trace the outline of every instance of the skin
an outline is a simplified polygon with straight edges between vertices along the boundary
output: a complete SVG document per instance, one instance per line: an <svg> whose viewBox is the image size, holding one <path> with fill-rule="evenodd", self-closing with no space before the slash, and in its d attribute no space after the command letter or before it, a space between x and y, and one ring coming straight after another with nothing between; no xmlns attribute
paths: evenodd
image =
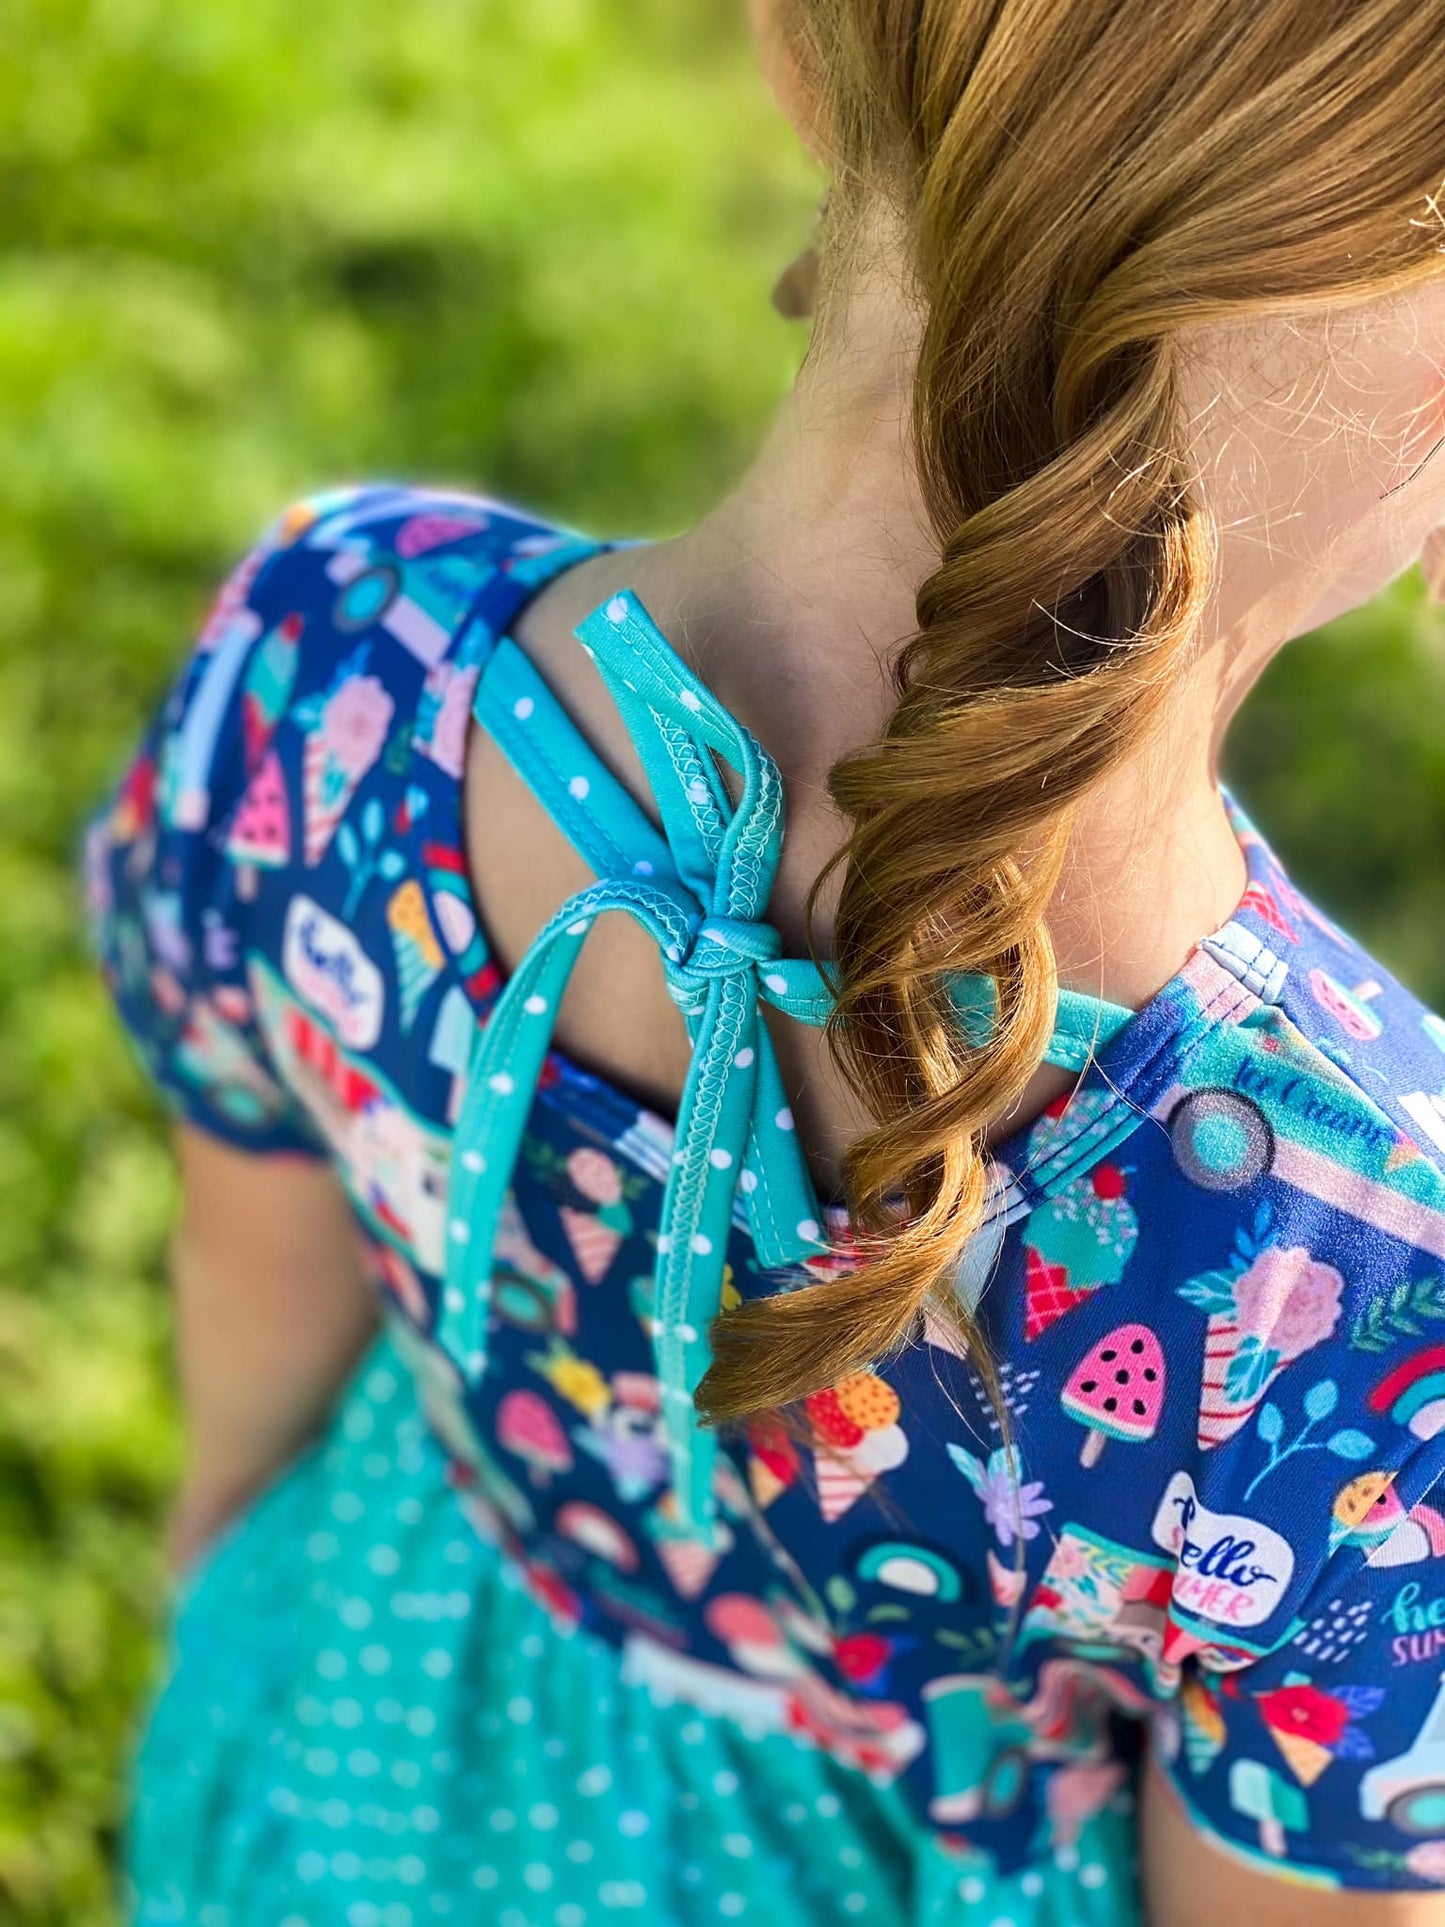
<svg viewBox="0 0 1445 1927"><path fill-rule="evenodd" d="M1219 585L1162 739L1104 781L1081 812L1049 920L1063 983L1137 1008L1174 976L1202 934L1224 922L1245 889L1244 865L1217 793L1219 755L1230 721L1269 661L1290 640L1373 595L1422 554L1431 576L1445 576L1445 458L1424 460L1445 433L1445 278L1425 290L1330 318L1273 319L1191 341L1184 395L1205 494L1221 529ZM891 707L885 665L912 626L915 591L935 563L904 432L915 324L904 307L902 243L881 219L841 327L807 361L755 461L731 493L682 536L572 569L531 603L513 632L615 773L646 803L646 786L631 744L571 628L619 586L633 586L674 646L775 756L786 783L789 831L770 913L792 954L803 954L803 904L813 879L844 834L824 789L831 763L881 730ZM326 1169L292 1158L253 1159L183 1128L184 1214L176 1248L180 1371L190 1416L193 1467L173 1519L169 1554L178 1568L315 1433L374 1327L375 1313L338 1183ZM1142 1807L1142 1868L1155 1927L1212 1927L1233 1911L1262 1927L1445 1927L1445 1897L1309 1894L1242 1867L1198 1835L1151 1771ZM608 918L590 936L557 1026L561 1047L667 1113L687 1075L688 1044L650 943L625 918ZM473 731L463 780L469 863L494 955L510 968L557 905L593 879L492 743ZM840 1151L863 1120L815 1035L779 1021L776 1038L801 1130L822 1186L834 1184ZM769 0L751 0L763 70L803 141L825 154L818 121ZM990 1135L995 1141L1034 1115L1073 1080L1047 1066ZM826 898L817 936L829 940Z"/></svg>

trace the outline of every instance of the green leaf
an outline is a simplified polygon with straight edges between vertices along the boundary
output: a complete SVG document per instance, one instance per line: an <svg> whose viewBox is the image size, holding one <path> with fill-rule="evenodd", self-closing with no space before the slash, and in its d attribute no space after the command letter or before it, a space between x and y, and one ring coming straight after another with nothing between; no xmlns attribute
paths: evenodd
<svg viewBox="0 0 1445 1927"><path fill-rule="evenodd" d="M856 1594L849 1582L840 1575L834 1574L827 1580L824 1590L826 1598L835 1611L842 1615L848 1614L856 1604Z"/></svg>
<svg viewBox="0 0 1445 1927"><path fill-rule="evenodd" d="M1329 1451L1339 1457L1353 1461L1360 1461L1370 1456L1374 1449L1374 1442L1369 1436L1354 1428L1344 1428L1335 1432L1327 1442Z"/></svg>
<svg viewBox="0 0 1445 1927"><path fill-rule="evenodd" d="M1225 1388L1227 1397L1234 1403L1246 1403L1260 1395L1280 1361L1279 1351L1262 1347L1257 1339L1246 1338L1227 1369Z"/></svg>
<svg viewBox="0 0 1445 1927"><path fill-rule="evenodd" d="M1217 1269L1197 1275L1178 1288L1178 1295L1190 1303L1212 1315L1233 1313L1235 1273Z"/></svg>

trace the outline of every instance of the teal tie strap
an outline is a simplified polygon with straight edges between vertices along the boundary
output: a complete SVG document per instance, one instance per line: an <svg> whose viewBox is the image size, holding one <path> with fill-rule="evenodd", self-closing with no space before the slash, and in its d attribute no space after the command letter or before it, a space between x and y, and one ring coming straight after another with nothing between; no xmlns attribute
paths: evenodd
<svg viewBox="0 0 1445 1927"><path fill-rule="evenodd" d="M773 1269L792 1265L825 1249L818 1210L759 1000L807 1024L825 1021L830 998L816 965L781 959L779 933L760 919L771 891L781 845L782 785L775 764L672 653L630 592L622 592L577 628L627 721L656 797L675 870L603 879L570 899L535 939L476 1035L456 1138L449 1197L446 1276L439 1337L471 1377L485 1371L492 1241L568 979L595 917L613 909L630 914L658 945L668 988L688 1027L694 1053L678 1109L675 1148L661 1209L655 1277L654 1344L680 1523L707 1544L715 1533L714 1436L695 1422L694 1393L711 1359L705 1333L718 1308L734 1198L740 1191L761 1264ZM742 798L734 809L713 759L716 751L741 777Z"/></svg>
<svg viewBox="0 0 1445 1927"><path fill-rule="evenodd" d="M652 1336L679 1526L706 1546L716 1544L715 1436L696 1422L695 1392L712 1359L706 1333L719 1308L734 1201L740 1197L759 1261L769 1271L794 1266L826 1249L818 1208L761 1004L815 1027L826 1022L833 996L815 963L781 958L779 933L763 919L781 852L784 798L779 770L757 741L683 664L629 589L590 614L575 632L603 677L641 757L663 826L660 838L585 745L520 653L504 641L490 659L478 687L474 710L600 877L570 899L537 935L475 1034L451 1163L444 1286L437 1337L472 1383L486 1372L493 1240L571 971L596 917L615 910L629 914L656 942L670 994L686 1022L694 1052L678 1108L673 1156L660 1210ZM1064 992L1048 1061L1078 1070L1134 1013ZM958 978L951 988L966 1036L981 1042L997 1004L992 980ZM737 773L742 795L734 806L715 757ZM556 746L571 737L572 777L562 775Z"/></svg>

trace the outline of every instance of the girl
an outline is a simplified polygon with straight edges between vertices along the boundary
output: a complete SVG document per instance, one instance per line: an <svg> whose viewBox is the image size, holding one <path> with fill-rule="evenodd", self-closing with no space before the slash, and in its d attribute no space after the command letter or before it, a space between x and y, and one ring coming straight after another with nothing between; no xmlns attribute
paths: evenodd
<svg viewBox="0 0 1445 1927"><path fill-rule="evenodd" d="M1445 1026L1296 890L1216 776L1228 722L1275 651L1395 577L1445 515L1445 277L1436 191L1445 173L1445 3L1420 0L758 0L756 26L777 93L831 173L807 362L753 468L697 527L662 543L601 540L468 494L384 483L324 493L290 508L224 587L189 665L91 843L93 907L114 994L180 1116L179 1331L195 1454L173 1541L181 1573L173 1662L140 1751L129 1861L138 1921L291 1927L715 1922L1154 1923L1445 1922L1445 1697Z"/></svg>

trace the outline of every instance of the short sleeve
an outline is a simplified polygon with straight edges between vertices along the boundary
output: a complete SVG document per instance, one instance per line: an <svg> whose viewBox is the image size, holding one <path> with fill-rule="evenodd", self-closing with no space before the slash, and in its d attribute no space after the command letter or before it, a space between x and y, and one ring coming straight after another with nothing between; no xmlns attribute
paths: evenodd
<svg viewBox="0 0 1445 1927"><path fill-rule="evenodd" d="M1216 1843L1264 1871L1314 1887L1393 1891L1445 1890L1445 1440L1433 1437L1399 1468L1362 1472L1342 1484L1331 1507L1330 1554L1278 1647L1236 1671L1211 1669L1208 1653L1186 1668L1178 1698L1160 1725L1159 1761L1193 1824ZM1444 1351L1433 1369L1438 1398L1445 1398Z"/></svg>
<svg viewBox="0 0 1445 1927"><path fill-rule="evenodd" d="M252 599L299 511L288 510L228 576L210 610L187 660L112 795L91 819L84 835L85 898L91 938L118 1012L167 1104L181 1119L244 1150L260 1153L321 1154L320 1139L267 1057L245 972L247 867L226 860L243 800L256 859L264 857L267 737L285 704L288 660L294 662L296 636L268 632Z"/></svg>

